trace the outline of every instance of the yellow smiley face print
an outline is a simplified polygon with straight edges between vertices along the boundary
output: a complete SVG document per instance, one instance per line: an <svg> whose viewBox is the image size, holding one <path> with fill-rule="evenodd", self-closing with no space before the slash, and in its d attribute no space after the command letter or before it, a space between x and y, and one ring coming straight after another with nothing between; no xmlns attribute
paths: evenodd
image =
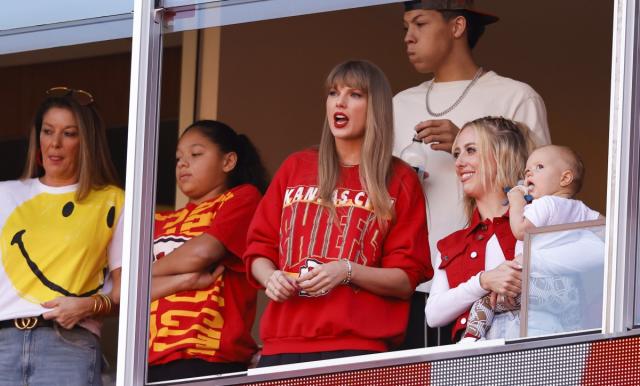
<svg viewBox="0 0 640 386"><path fill-rule="evenodd" d="M60 296L87 296L97 292L103 285L107 264L107 250L122 202L117 195L122 193L116 187L93 192L80 203L76 202L74 192L61 194L41 193L17 206L8 217L0 234L1 252L3 267L14 288L25 299L38 304Z"/></svg>

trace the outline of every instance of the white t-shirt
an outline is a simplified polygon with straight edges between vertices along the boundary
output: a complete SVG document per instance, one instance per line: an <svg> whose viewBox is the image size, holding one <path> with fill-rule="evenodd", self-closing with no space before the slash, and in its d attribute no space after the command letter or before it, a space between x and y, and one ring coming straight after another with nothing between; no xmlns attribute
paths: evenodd
<svg viewBox="0 0 640 386"><path fill-rule="evenodd" d="M599 328L601 321L601 307L598 307L602 298L602 287L601 283L604 273L604 242L593 232L587 229L574 230L537 234L532 241L530 274L531 278L529 297L530 305L528 315L528 336L532 336L594 328ZM589 208L582 201L554 196L542 196L524 207L524 216L537 227L597 220L601 214ZM516 255L523 253L523 241L517 241L515 248Z"/></svg>
<svg viewBox="0 0 640 386"><path fill-rule="evenodd" d="M534 226L538 227L572 223L596 220L600 217L600 213L589 208L582 201L549 195L550 196L544 196L534 200L524 208L524 217L530 221ZM515 255L523 254L523 242L518 240L515 247ZM552 233L548 235L540 235L537 237L555 237L559 235Z"/></svg>
<svg viewBox="0 0 640 386"><path fill-rule="evenodd" d="M110 186L100 190L93 190L81 203L75 200L76 185L52 187L43 184L36 178L32 179L0 182L0 293L0 320L37 316L50 310L39 304L63 296L87 296L104 288L107 273L121 266L123 190ZM95 320L87 320L80 324L98 335L100 325Z"/></svg>
<svg viewBox="0 0 640 386"><path fill-rule="evenodd" d="M410 144L415 132L415 126L422 121L432 119L450 119L458 128L472 120L487 116L502 116L525 124L531 129L533 138L538 146L550 143L546 112L543 100L531 87L524 83L500 76L491 70L481 76L458 106L445 116L437 118L430 115L426 109L426 92L431 80L398 93L393 99L394 109L394 155L399 157L402 150ZM455 173L454 159L449 152L431 150L429 146L425 145L428 149L428 157L425 169L430 175L423 183L423 188L426 192L429 238L433 267L437 269L435 259L437 253L436 242L449 234L465 227L467 220L464 213L463 196L461 186ZM438 112L447 109L459 98L470 81L435 82L430 94L429 105L432 110ZM419 289L428 291L429 285L419 287Z"/></svg>

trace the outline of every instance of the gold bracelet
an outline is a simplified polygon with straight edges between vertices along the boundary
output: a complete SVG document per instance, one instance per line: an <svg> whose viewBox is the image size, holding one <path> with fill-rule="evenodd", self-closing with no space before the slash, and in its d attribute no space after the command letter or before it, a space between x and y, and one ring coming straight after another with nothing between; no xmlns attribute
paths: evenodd
<svg viewBox="0 0 640 386"><path fill-rule="evenodd" d="M91 296L94 300L93 314L96 315L97 315L100 309L101 300L98 295L93 295Z"/></svg>
<svg viewBox="0 0 640 386"><path fill-rule="evenodd" d="M98 310L97 315L102 315L103 311L105 307L104 300L99 294L98 296L99 302L99 306Z"/></svg>
<svg viewBox="0 0 640 386"><path fill-rule="evenodd" d="M94 314L95 315L99 315L101 312L103 307L103 303L102 300L99 295L95 294L97 295L92 295L95 301Z"/></svg>
<svg viewBox="0 0 640 386"><path fill-rule="evenodd" d="M95 295L92 295L91 298L92 298L94 302L92 312L95 315L97 312L98 303L97 298Z"/></svg>
<svg viewBox="0 0 640 386"><path fill-rule="evenodd" d="M104 299L106 304L105 307L104 314L107 315L111 313L112 307L112 302L111 298L107 295L103 294L99 295Z"/></svg>

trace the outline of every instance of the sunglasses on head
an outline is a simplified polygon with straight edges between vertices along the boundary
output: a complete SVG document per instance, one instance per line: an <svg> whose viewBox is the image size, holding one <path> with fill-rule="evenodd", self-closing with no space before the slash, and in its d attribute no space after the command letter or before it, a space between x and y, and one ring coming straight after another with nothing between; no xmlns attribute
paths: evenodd
<svg viewBox="0 0 640 386"><path fill-rule="evenodd" d="M46 91L46 94L53 97L64 97L69 96L75 100L79 105L86 106L94 102L94 98L89 92L82 90L73 89L63 86L58 87L53 87Z"/></svg>

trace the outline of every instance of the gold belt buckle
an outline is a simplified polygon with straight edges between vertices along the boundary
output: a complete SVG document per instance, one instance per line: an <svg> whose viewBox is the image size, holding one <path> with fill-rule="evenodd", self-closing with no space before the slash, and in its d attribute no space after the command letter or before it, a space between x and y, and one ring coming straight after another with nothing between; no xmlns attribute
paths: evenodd
<svg viewBox="0 0 640 386"><path fill-rule="evenodd" d="M18 318L14 319L14 324L17 329L22 330L30 330L36 327L38 323L38 318L36 317L26 317L24 318Z"/></svg>

